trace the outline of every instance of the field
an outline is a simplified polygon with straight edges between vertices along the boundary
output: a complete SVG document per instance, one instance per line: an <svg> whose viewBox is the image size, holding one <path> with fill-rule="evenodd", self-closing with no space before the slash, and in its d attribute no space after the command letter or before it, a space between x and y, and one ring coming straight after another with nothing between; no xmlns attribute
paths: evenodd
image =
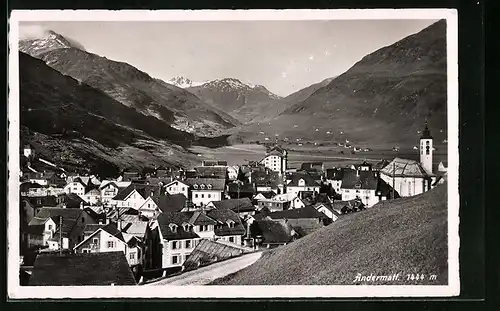
<svg viewBox="0 0 500 311"><path fill-rule="evenodd" d="M289 151L288 162L290 168L299 168L301 163L306 162L323 162L326 168L351 164L359 163L365 160L371 163L376 163L383 159L391 160L397 157L418 160L418 150L408 149L402 149L396 153L386 146L369 146L373 150L366 152L359 152L355 154L350 154L351 149L331 145L315 146L311 144L301 146L291 144L282 146ZM245 164L249 161L260 161L265 155L265 148L263 145L251 144L239 144L235 145L212 149L198 146L189 149L194 153L199 154L200 159L215 159L228 161L229 165ZM439 162L447 159L446 145L439 145L434 153L434 163L438 164Z"/></svg>
<svg viewBox="0 0 500 311"><path fill-rule="evenodd" d="M335 222L285 246L268 251L254 264L233 274L214 281L213 285L378 285L386 284L397 285L443 285L448 283L447 228L447 185L444 184L426 193L412 197L380 202L367 210L342 216ZM391 280L377 279L376 281L357 279L357 275L366 276L387 276L400 275L397 279Z"/></svg>

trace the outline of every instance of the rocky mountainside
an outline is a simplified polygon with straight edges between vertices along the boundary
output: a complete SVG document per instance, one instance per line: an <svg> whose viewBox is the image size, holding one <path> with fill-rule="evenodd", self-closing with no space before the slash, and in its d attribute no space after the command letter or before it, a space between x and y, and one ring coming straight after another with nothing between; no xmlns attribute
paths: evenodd
<svg viewBox="0 0 500 311"><path fill-rule="evenodd" d="M176 86L180 88L185 88L198 86L203 84L206 82L195 82L189 79L182 76L177 76L167 81L167 83Z"/></svg>
<svg viewBox="0 0 500 311"><path fill-rule="evenodd" d="M154 165L177 166L188 165L198 159L184 149L193 143L210 144L208 140L199 138L192 134L175 129L157 118L139 113L133 108L126 106L115 100L102 91L60 73L39 60L21 52L19 56L21 141L32 143L38 153L64 167L71 169L80 170L86 167L112 173L121 168L150 166Z"/></svg>
<svg viewBox="0 0 500 311"><path fill-rule="evenodd" d="M242 122L248 122L261 113L259 107L271 105L282 97L274 94L261 85L253 85L242 83L240 80L232 78L224 78L211 81L195 87L190 87L186 89L191 92L209 104L226 112L235 118Z"/></svg>
<svg viewBox="0 0 500 311"><path fill-rule="evenodd" d="M442 20L417 33L367 55L346 72L312 93L309 97L295 104L267 123L265 127L261 124L255 124L251 127L244 128L237 136L250 140L260 139L257 131L276 132L292 138L299 137L309 140L321 140L325 141L349 139L354 143L395 143L403 145L414 145L426 119L435 138L440 141L446 138L447 118L446 23Z"/></svg>
<svg viewBox="0 0 500 311"><path fill-rule="evenodd" d="M232 122L233 118L216 110L191 93L152 77L127 63L114 61L72 46L61 48L51 48L44 51L34 48L45 42L24 40L19 43L27 53L43 60L50 66L64 74L72 77L79 81L102 91L124 105L135 109L145 115L154 117L180 130L206 136L214 136L219 134L223 131L234 126ZM59 46L52 42L64 40L62 36L58 35L57 39L45 41L51 47Z"/></svg>
<svg viewBox="0 0 500 311"><path fill-rule="evenodd" d="M46 30L43 35L39 38L32 38L19 41L19 51L26 53L35 57L39 55L56 49L75 48L85 51L85 48L81 44L74 40L63 36L55 32L50 30Z"/></svg>

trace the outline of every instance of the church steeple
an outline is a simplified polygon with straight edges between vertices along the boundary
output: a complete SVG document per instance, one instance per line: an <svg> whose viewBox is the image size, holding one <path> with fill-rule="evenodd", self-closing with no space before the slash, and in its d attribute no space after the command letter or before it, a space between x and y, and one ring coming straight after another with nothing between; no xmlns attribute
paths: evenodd
<svg viewBox="0 0 500 311"><path fill-rule="evenodd" d="M430 132L427 122L426 120L424 130L420 139L420 162L423 167L430 173L432 173L433 159L433 139Z"/></svg>
<svg viewBox="0 0 500 311"><path fill-rule="evenodd" d="M425 127L422 133L421 139L433 139L433 137L432 137L429 129L428 128L428 124L426 119L425 123Z"/></svg>

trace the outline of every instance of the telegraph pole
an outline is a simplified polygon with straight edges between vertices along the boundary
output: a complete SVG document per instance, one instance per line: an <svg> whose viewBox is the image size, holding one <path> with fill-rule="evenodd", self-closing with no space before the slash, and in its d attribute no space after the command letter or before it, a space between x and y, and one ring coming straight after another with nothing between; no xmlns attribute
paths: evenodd
<svg viewBox="0 0 500 311"><path fill-rule="evenodd" d="M395 193L395 162L393 162L393 183L392 187L393 185L392 190L392 199L394 199Z"/></svg>
<svg viewBox="0 0 500 311"><path fill-rule="evenodd" d="M63 218L64 217L60 216L59 223L59 251L61 256L62 254L62 246L63 248L62 241L62 228Z"/></svg>

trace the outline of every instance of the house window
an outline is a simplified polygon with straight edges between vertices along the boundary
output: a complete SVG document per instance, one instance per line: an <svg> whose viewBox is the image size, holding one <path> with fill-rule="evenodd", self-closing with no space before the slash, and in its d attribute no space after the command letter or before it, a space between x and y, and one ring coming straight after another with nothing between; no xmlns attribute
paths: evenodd
<svg viewBox="0 0 500 311"><path fill-rule="evenodd" d="M204 198L204 194L201 194L201 198Z"/></svg>
<svg viewBox="0 0 500 311"><path fill-rule="evenodd" d="M234 237L229 237L229 242L234 243Z"/></svg>
<svg viewBox="0 0 500 311"><path fill-rule="evenodd" d="M178 264L179 262L179 256L177 255L173 255L172 258L172 262L173 266L174 264Z"/></svg>
<svg viewBox="0 0 500 311"><path fill-rule="evenodd" d="M185 187L182 187L182 191L184 192L185 191Z"/></svg>
<svg viewBox="0 0 500 311"><path fill-rule="evenodd" d="M131 259L129 260L134 260L135 258L135 253L130 253L129 258Z"/></svg>
<svg viewBox="0 0 500 311"><path fill-rule="evenodd" d="M211 198L211 194L208 194L207 197L210 198Z"/></svg>
<svg viewBox="0 0 500 311"><path fill-rule="evenodd" d="M48 225L48 230L52 230L52 225Z"/></svg>
<svg viewBox="0 0 500 311"><path fill-rule="evenodd" d="M107 248L114 248L115 246L115 245L114 241L108 241L107 244Z"/></svg>
<svg viewBox="0 0 500 311"><path fill-rule="evenodd" d="M82 249L82 253L90 253L90 249Z"/></svg>
<svg viewBox="0 0 500 311"><path fill-rule="evenodd" d="M84 223L85 222L85 218L83 217L82 216L81 222Z"/></svg>
<svg viewBox="0 0 500 311"><path fill-rule="evenodd" d="M99 239L97 238L93 238L92 243L94 244L98 244Z"/></svg>
<svg viewBox="0 0 500 311"><path fill-rule="evenodd" d="M179 245L177 241L173 241L172 244L172 249L174 250L179 249Z"/></svg>
<svg viewBox="0 0 500 311"><path fill-rule="evenodd" d="M198 194L193 195L196 197L194 198L198 198Z"/></svg>
<svg viewBox="0 0 500 311"><path fill-rule="evenodd" d="M191 249L191 240L186 240L185 243L185 248L189 249L190 247Z"/></svg>

